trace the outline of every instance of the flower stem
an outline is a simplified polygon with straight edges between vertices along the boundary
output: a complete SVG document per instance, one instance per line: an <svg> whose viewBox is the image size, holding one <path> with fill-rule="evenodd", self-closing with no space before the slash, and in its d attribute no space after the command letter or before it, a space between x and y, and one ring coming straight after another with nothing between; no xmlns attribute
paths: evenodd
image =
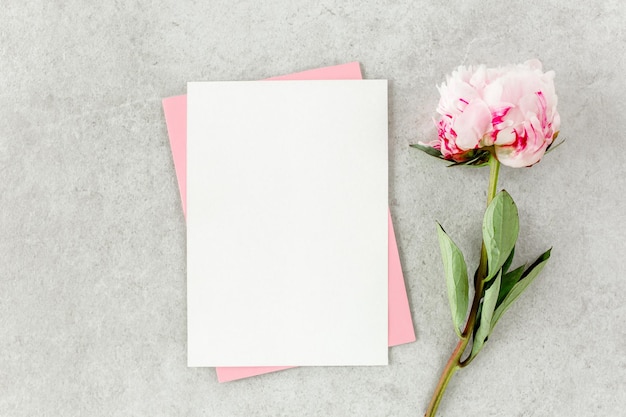
<svg viewBox="0 0 626 417"><path fill-rule="evenodd" d="M497 185L499 173L500 163L492 153L489 160L490 173L488 193L487 198L487 207L491 203L497 192Z"/></svg>
<svg viewBox="0 0 626 417"><path fill-rule="evenodd" d="M487 275L487 256L485 247L483 241L480 262L475 279L475 291L470 313L460 339L457 345L451 355L441 375L424 417L434 417L447 386L452 377L457 370L469 364L473 358L471 356L462 361L462 356L466 349L472 336L480 302L483 296L484 279ZM490 173L487 197L487 207L496 195L500 163L492 153L489 161Z"/></svg>
<svg viewBox="0 0 626 417"><path fill-rule="evenodd" d="M441 375L424 417L434 417L448 384L453 375L460 367L460 363L461 357L467 346L469 339L467 338L462 338L458 343L455 349L449 359Z"/></svg>

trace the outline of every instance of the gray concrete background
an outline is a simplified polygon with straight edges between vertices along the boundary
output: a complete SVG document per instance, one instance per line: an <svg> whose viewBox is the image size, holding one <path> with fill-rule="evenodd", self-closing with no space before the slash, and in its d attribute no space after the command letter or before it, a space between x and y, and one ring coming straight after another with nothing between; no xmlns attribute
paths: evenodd
<svg viewBox="0 0 626 417"><path fill-rule="evenodd" d="M435 160L408 148L408 144L434 137L432 119L438 96L435 85L460 63L506 64L536 57L555 70L564 145L531 169L502 169L500 183L519 203L522 229L516 264L530 260L552 245L553 257L542 275L503 318L480 356L452 380L439 413L443 416L621 416L626 408L625 254L626 170L624 163L626 8L621 1L574 2L567 0L517 2L339 1L206 1L3 1L0 11L0 416L422 416L439 374L455 342L448 309L434 225L439 220L465 252L472 270L477 262L488 170L448 169ZM390 79L390 200L418 341L391 349L389 367L355 368L301 368L226 384L217 384L214 369L187 369L185 355L185 229L160 101L162 97L184 93L187 80L251 80L355 60L360 60L365 77Z"/></svg>

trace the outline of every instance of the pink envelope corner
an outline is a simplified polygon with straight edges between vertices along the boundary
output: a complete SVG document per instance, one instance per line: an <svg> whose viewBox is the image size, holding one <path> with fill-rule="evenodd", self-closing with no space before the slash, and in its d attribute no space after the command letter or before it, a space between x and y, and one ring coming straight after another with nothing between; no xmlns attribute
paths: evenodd
<svg viewBox="0 0 626 417"><path fill-rule="evenodd" d="M389 274L388 305L388 334L389 346L395 346L416 341L415 334L406 291L392 220L389 212L388 220L389 228L388 270ZM186 167L187 109L186 95L167 97L162 100L170 144L181 197L183 211L186 215ZM352 62L345 64L320 68L271 78L267 80L339 80L362 79L359 62ZM292 367L216 367L218 382L226 382L291 368Z"/></svg>

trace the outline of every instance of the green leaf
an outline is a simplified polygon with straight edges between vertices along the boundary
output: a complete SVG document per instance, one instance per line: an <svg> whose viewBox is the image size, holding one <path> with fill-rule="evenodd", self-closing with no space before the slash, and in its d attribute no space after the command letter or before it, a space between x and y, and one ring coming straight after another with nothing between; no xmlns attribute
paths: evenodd
<svg viewBox="0 0 626 417"><path fill-rule="evenodd" d="M524 272L519 280L512 288L498 307L494 313L491 324L491 329L493 329L502 315L539 274L545 266L550 256L551 248L544 253Z"/></svg>
<svg viewBox="0 0 626 417"><path fill-rule="evenodd" d="M448 297L454 325L457 335L461 338L461 328L463 325L466 317L469 299L468 277L466 264L462 253L455 244L445 232L442 227L438 223L438 234L447 286Z"/></svg>
<svg viewBox="0 0 626 417"><path fill-rule="evenodd" d="M502 267L502 273L505 274L507 273L514 258L515 250L515 245ZM504 278L503 276L503 280L504 282Z"/></svg>
<svg viewBox="0 0 626 417"><path fill-rule="evenodd" d="M475 332L473 341L472 350L470 357L476 356L486 342L491 331L492 316L493 316L501 286L501 271L493 281L490 286L490 287L485 290L482 305L478 326Z"/></svg>
<svg viewBox="0 0 626 417"><path fill-rule="evenodd" d="M484 281L488 281L494 277L503 266L513 249L519 233L519 226L518 211L512 197L504 190L497 194L487 208L484 216L483 227L483 238L488 260L488 275Z"/></svg>
<svg viewBox="0 0 626 417"><path fill-rule="evenodd" d="M557 135L558 137L558 131L553 138L553 141L546 149L545 155L546 154L554 150L560 146L565 142L565 139L564 139L557 143L555 142Z"/></svg>
<svg viewBox="0 0 626 417"><path fill-rule="evenodd" d="M490 153L487 151L482 151L476 152L472 151L473 156L469 157L471 158L465 161L451 163L448 167L464 166L477 167L481 167L487 165L489 160Z"/></svg>
<svg viewBox="0 0 626 417"><path fill-rule="evenodd" d="M502 281L500 291L497 302L496 307L500 305L516 283L518 282L522 275L527 265L523 265L516 269L507 273L502 276ZM503 271L505 270L503 267Z"/></svg>
<svg viewBox="0 0 626 417"><path fill-rule="evenodd" d="M420 143L416 143L418 144L412 144L409 146L420 150L432 156L436 157L440 159L444 159L442 153L438 150L430 146L424 145Z"/></svg>

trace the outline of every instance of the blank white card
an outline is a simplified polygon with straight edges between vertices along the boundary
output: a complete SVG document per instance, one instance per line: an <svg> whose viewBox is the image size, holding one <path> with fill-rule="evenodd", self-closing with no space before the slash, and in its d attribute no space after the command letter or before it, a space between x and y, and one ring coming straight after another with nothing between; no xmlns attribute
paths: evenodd
<svg viewBox="0 0 626 417"><path fill-rule="evenodd" d="M388 249L387 84L386 80L326 81L193 82L188 84L187 190L188 366L260 366L387 365L388 337L387 327Z"/></svg>

